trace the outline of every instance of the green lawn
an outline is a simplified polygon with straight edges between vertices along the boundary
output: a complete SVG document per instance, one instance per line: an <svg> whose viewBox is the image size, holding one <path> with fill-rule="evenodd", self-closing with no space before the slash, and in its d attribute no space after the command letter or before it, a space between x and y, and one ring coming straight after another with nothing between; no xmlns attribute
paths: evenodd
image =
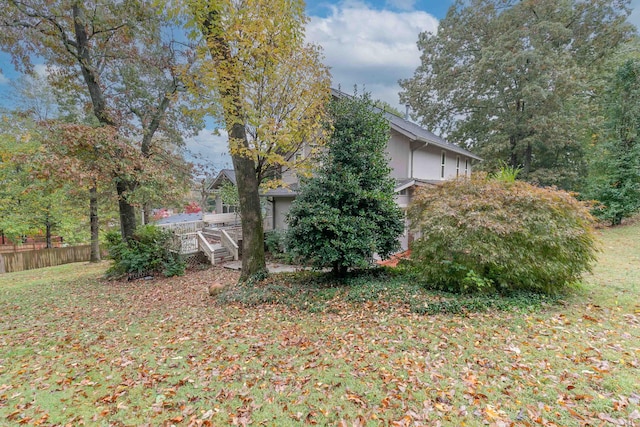
<svg viewBox="0 0 640 427"><path fill-rule="evenodd" d="M350 426L373 425L426 426L525 425L640 425L640 224L603 231L601 261L583 286L558 302L532 309L436 315L416 314L406 305L371 301L335 304L324 310L298 310L289 305L224 305L207 295L206 288L211 281L235 282L235 273L213 269L190 274L182 278L127 282L109 282L98 279L107 265L77 264L0 276L0 425L78 425L117 426L258 425L279 426L313 424Z"/></svg>

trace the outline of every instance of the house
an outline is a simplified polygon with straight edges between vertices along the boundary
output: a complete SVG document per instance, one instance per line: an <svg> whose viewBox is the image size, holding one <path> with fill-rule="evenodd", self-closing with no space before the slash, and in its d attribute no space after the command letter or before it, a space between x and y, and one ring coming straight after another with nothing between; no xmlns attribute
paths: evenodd
<svg viewBox="0 0 640 427"><path fill-rule="evenodd" d="M438 136L414 123L390 113L383 112L390 125L390 136L386 151L388 155L392 178L396 180L395 199L399 207L406 209L410 203L417 187L435 185L441 181L471 174L473 165L482 160L478 156ZM283 180L288 186L266 191L264 195L268 202L265 228L270 229L282 230L287 228L286 216L298 191L298 180L294 173L283 174ZM402 249L407 249L412 238L406 230L400 240ZM333 96L339 98L349 95L332 89Z"/></svg>
<svg viewBox="0 0 640 427"><path fill-rule="evenodd" d="M207 193L215 195L215 207L212 213L219 214L236 213L239 207L232 205L228 205L223 202L220 191L226 182L236 186L236 177L234 169L222 169L218 174L207 186Z"/></svg>

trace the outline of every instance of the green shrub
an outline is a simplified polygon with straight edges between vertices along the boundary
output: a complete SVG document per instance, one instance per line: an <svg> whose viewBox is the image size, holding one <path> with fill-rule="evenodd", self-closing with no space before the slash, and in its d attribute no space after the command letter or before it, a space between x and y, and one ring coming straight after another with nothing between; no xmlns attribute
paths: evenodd
<svg viewBox="0 0 640 427"><path fill-rule="evenodd" d="M168 277L185 274L185 262L181 260L178 252L172 250L174 237L173 233L151 225L147 225L138 228L131 239L123 242L119 232L111 232L106 235L106 244L109 256L114 262L107 272L108 277L122 277L128 275L138 275L160 273Z"/></svg>
<svg viewBox="0 0 640 427"><path fill-rule="evenodd" d="M434 288L455 292L474 292L526 290L538 292L553 293L578 280L584 272L589 272L596 253L592 218L586 206L566 192L548 188L541 188L519 181L512 182L500 179L489 179L484 175L478 174L471 179L449 181L419 192L409 210L413 230L418 232L423 236L412 242L412 265Z"/></svg>
<svg viewBox="0 0 640 427"><path fill-rule="evenodd" d="M368 267L375 252L384 259L400 248L397 239L403 231L403 214L394 201L394 181L391 177L385 150L389 137L389 123L381 113L373 109L369 95L362 96L346 97L330 102L329 109L332 121L332 133L321 161L321 166L314 176L301 180L300 190L289 211L287 245L290 252L295 256L319 269L330 267L336 276L345 276L349 269Z"/></svg>

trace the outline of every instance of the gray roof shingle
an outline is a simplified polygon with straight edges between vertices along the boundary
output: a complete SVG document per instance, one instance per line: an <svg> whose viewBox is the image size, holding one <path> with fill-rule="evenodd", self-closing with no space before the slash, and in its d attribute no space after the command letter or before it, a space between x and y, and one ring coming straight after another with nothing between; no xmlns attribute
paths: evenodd
<svg viewBox="0 0 640 427"><path fill-rule="evenodd" d="M375 110L383 113L385 117L389 121L391 128L403 134L412 140L424 142L456 153L461 154L476 160L482 160L480 157L457 145L449 142L431 132L412 122L403 118L382 110L381 108L374 107ZM337 98L350 97L350 95L335 89L331 89L333 96Z"/></svg>

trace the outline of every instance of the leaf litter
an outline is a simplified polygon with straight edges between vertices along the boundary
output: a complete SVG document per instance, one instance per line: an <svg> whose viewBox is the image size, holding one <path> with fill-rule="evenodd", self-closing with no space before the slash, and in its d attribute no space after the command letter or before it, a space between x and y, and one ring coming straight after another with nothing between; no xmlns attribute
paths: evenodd
<svg viewBox="0 0 640 427"><path fill-rule="evenodd" d="M237 304L222 304L207 294L212 281L230 285L238 281L237 273L217 267L177 278L118 283L94 279L15 289L2 293L0 348L0 424L56 426L97 425L123 426L312 425L366 426L373 425L407 426L487 425L491 426L640 425L639 400L640 321L632 303L621 305L599 297L596 285L569 301L566 307L552 307L536 312L487 312L456 315L418 315L399 305L396 310L369 302L340 305L336 311L315 313L277 304L265 304L254 307Z"/></svg>

